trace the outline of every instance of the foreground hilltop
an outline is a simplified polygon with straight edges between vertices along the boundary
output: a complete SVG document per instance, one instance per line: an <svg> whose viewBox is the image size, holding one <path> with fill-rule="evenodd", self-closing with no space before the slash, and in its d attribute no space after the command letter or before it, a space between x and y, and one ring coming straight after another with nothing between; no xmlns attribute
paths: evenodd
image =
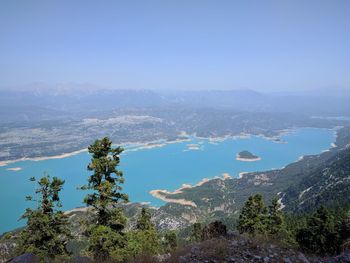
<svg viewBox="0 0 350 263"><path fill-rule="evenodd" d="M275 242L249 238L236 233L232 233L224 237L211 239L203 242L193 244L178 250L177 253L173 253L170 258L166 258L163 262L195 263L208 262L217 262L256 263L316 263L333 263L350 262L350 253L345 252L333 257L322 257L306 255L298 250L284 247Z"/></svg>
<svg viewBox="0 0 350 263"><path fill-rule="evenodd" d="M206 240L183 245L174 250L170 253L160 254L155 256L144 254L129 261L132 263L207 263L229 262L246 263L328 263L345 263L350 262L350 251L345 251L335 256L318 256L305 254L296 248L286 246L277 240L265 239L260 237L254 238L234 232L225 233L218 233ZM31 253L26 253L11 260L10 263L28 262L33 263L40 263L39 257ZM75 256L68 262L81 263L96 263L102 261L95 261L86 256Z"/></svg>

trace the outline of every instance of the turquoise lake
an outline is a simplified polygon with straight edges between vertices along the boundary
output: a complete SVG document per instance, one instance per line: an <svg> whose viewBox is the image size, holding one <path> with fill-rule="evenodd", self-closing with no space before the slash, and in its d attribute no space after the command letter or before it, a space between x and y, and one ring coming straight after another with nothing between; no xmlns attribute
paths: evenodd
<svg viewBox="0 0 350 263"><path fill-rule="evenodd" d="M120 169L124 171L125 181L123 191L127 193L131 202L148 202L152 205L160 207L164 202L151 196L148 192L155 189L165 189L171 191L179 188L183 184L196 184L204 178L212 178L227 173L233 177L238 177L239 172L259 171L280 168L296 160L303 155L317 154L330 148L335 139L335 134L333 130L308 128L302 128L281 136L281 140L288 143L278 143L261 137L253 136L246 138L229 138L222 141L213 142L207 139L193 138L185 142L168 143L161 147L151 148L145 148L135 145L126 145L126 151L122 155ZM24 220L18 221L26 207L36 205L25 201L25 196L33 194L36 185L28 180L34 175L37 179L46 172L52 176L56 176L65 180L64 189L61 196L62 203L65 210L83 206L82 200L87 193L76 188L86 183L89 174L86 168L91 158L87 151L76 155L60 159L51 159L39 161L21 161L0 167L0 234L25 224ZM235 161L236 154L243 150L247 150L263 159L255 162L247 162ZM23 169L18 171L6 170L17 167Z"/></svg>

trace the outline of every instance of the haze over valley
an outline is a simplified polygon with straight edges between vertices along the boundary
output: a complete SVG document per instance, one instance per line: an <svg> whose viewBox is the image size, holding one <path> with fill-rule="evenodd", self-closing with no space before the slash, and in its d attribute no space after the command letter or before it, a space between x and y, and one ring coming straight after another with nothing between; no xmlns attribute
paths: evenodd
<svg viewBox="0 0 350 263"><path fill-rule="evenodd" d="M220 137L244 134L263 135L272 138L285 130L303 127L331 128L348 124L350 113L349 104L350 94L344 90L331 94L315 91L307 95L296 93L289 95L281 93L263 93L251 90L162 91L138 90L104 90L81 86L67 88L38 85L24 90L1 90L0 103L3 110L1 115L0 144L1 148L0 161L14 160L23 158L44 157L69 153L86 148L94 139L103 136L109 136L115 143L140 142L150 142L160 140L172 140L183 139L183 134L196 135L200 137Z"/></svg>

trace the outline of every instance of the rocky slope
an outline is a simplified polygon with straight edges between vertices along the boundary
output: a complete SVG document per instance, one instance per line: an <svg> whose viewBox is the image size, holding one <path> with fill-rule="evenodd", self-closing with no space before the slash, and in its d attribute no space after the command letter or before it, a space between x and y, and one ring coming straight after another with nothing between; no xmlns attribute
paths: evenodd
<svg viewBox="0 0 350 263"><path fill-rule="evenodd" d="M210 221L214 219L237 214L244 203L250 195L257 193L261 193L268 202L275 196L279 196L285 211L304 212L317 208L320 204L332 207L337 206L345 206L350 204L350 181L350 127L339 129L336 141L336 146L325 152L319 155L305 156L298 161L289 165L284 168L263 172L246 173L240 178L213 179L198 186L190 188L185 188L174 193L161 193L166 199L181 199L191 201L194 205L189 206L172 203L168 203L157 210L157 214L165 214L173 216L173 223L178 220L183 224L189 224L199 219ZM171 228L171 224L167 226Z"/></svg>
<svg viewBox="0 0 350 263"><path fill-rule="evenodd" d="M270 241L256 240L258 239L253 240L246 237L235 234L228 235L228 237L208 240L197 244L193 244L178 251L162 262L196 263L205 263L228 262L245 263L249 262L264 263L314 263L327 263L350 262L350 251L346 252L334 257L325 257L325 258L307 255L304 254L299 251L279 245Z"/></svg>

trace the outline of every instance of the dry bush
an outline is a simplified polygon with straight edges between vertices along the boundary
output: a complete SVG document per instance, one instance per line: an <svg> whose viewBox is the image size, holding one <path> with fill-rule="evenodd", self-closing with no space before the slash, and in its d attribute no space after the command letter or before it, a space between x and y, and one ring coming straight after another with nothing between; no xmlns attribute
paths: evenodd
<svg viewBox="0 0 350 263"><path fill-rule="evenodd" d="M164 262L169 263L178 263L180 257L190 253L191 251L191 246L181 246L179 247L170 253L170 257L165 260Z"/></svg>
<svg viewBox="0 0 350 263"><path fill-rule="evenodd" d="M346 251L350 250L350 239L347 240L342 244L341 249L342 251Z"/></svg>
<svg viewBox="0 0 350 263"><path fill-rule="evenodd" d="M287 240L280 238L262 234L257 234L253 237L248 234L242 234L242 237L249 243L251 247L255 247L256 248L264 246L267 244L280 247L281 248L295 248L289 243L285 241Z"/></svg>
<svg viewBox="0 0 350 263"><path fill-rule="evenodd" d="M159 262L156 257L148 254L142 254L138 255L134 258L132 260L128 260L129 263L155 263Z"/></svg>
<svg viewBox="0 0 350 263"><path fill-rule="evenodd" d="M225 258L229 251L229 246L228 241L224 238L217 238L213 239L207 240L199 244L187 246L185 247L179 248L172 252L170 257L164 262L169 263L178 263L181 256L185 256L190 254L195 257L199 260L204 259L209 260L215 260L221 262L225 260Z"/></svg>
<svg viewBox="0 0 350 263"><path fill-rule="evenodd" d="M202 229L202 240L206 240L216 238L223 237L227 236L227 227L220 221L215 221L206 226Z"/></svg>
<svg viewBox="0 0 350 263"><path fill-rule="evenodd" d="M201 257L204 258L208 258L220 261L224 261L225 257L229 252L229 245L227 239L223 238L216 238L214 239L208 240L202 243L201 248Z"/></svg>

